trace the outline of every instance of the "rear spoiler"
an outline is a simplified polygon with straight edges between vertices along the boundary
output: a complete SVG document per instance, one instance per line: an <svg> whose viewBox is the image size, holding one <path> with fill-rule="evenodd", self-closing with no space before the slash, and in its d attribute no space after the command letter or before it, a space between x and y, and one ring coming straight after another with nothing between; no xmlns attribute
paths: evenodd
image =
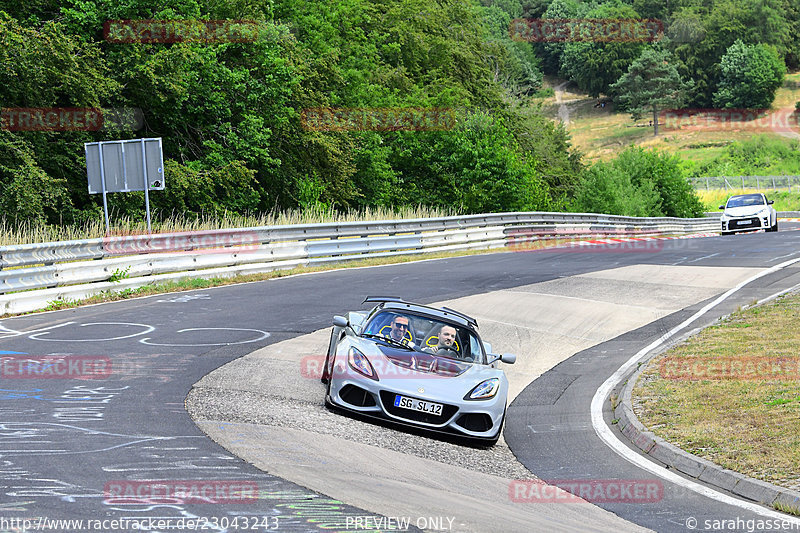
<svg viewBox="0 0 800 533"><path fill-rule="evenodd" d="M394 296L367 296L362 303L385 302L391 302L408 303L410 302L405 302L402 298Z"/></svg>
<svg viewBox="0 0 800 533"><path fill-rule="evenodd" d="M408 302L399 297L393 296L367 296L362 303L383 303L388 302L403 303L412 305L416 305L420 307L426 307L434 310L441 311L458 316L465 320L475 328L478 328L477 320L474 318L447 307L436 308L434 307Z"/></svg>

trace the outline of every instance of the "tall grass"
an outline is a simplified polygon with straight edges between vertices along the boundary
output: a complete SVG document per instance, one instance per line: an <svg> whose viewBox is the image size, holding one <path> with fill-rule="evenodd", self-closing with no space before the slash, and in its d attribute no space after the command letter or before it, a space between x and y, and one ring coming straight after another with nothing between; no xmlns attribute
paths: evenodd
<svg viewBox="0 0 800 533"><path fill-rule="evenodd" d="M455 215L459 214L456 210L422 206L410 206L393 209L379 207L358 211L341 212L328 208L311 208L302 210L298 209L275 213L262 213L246 215L226 214L220 217L208 217L202 216L191 218L177 214L152 222L153 233L162 233L196 231L231 228L299 224L381 220L394 220L420 218L431 218ZM18 244L49 242L103 237L105 233L105 224L102 218L92 219L80 225L44 225L31 222L13 223L0 216L0 246ZM111 235L146 234L146 221L111 215Z"/></svg>
<svg viewBox="0 0 800 533"><path fill-rule="evenodd" d="M778 211L800 211L800 192L778 191L763 191L753 188L740 189L722 189L700 190L696 191L707 212L711 212L718 211L719 206L724 204L730 196L741 194L749 194L753 193L764 192L769 200L774 200L773 207Z"/></svg>

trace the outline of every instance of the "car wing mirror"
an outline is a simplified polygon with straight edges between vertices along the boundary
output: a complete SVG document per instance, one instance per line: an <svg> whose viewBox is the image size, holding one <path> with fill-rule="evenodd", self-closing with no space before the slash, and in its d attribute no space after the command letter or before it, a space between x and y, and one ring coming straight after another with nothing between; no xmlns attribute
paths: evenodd
<svg viewBox="0 0 800 533"><path fill-rule="evenodd" d="M725 207L724 205L720 205L719 208L720 209L724 209Z"/></svg>
<svg viewBox="0 0 800 533"><path fill-rule="evenodd" d="M499 360L504 363L509 364L514 364L516 360L516 355L511 353L505 353L503 354L488 354L488 364L491 365Z"/></svg>
<svg viewBox="0 0 800 533"><path fill-rule="evenodd" d="M337 327L343 328L348 326L350 324L349 323L348 319L342 316L333 316L333 325Z"/></svg>
<svg viewBox="0 0 800 533"><path fill-rule="evenodd" d="M774 200L769 200L768 199L767 204L770 205L774 204Z"/></svg>

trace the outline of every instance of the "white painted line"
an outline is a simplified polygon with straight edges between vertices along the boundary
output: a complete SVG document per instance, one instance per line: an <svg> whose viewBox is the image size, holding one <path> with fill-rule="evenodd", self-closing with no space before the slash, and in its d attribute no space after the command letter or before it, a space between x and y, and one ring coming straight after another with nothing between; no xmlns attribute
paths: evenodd
<svg viewBox="0 0 800 533"><path fill-rule="evenodd" d="M80 339L63 339L39 338L40 335L48 335L51 331L36 333L28 336L29 339L33 340L51 342L101 342L126 339L149 333L155 330L155 327L145 324L121 322L100 322L94 323L79 324L78 327L82 327L102 325L118 325L140 327L145 329L136 333L108 338ZM74 322L70 322L62 325L72 324Z"/></svg>
<svg viewBox="0 0 800 533"><path fill-rule="evenodd" d="M707 312L753 281L796 263L800 262L800 258L796 258L767 269L738 284L702 308L690 317L635 354L601 385L593 397L591 404L591 420L596 433L606 445L623 458L638 467L677 485L723 503L741 508L759 515L800 525L800 518L767 509L759 504L743 501L696 482L687 479L660 466L629 448L617 438L605 423L602 414L603 406L615 385L619 383L629 370L653 350L661 346L664 342L695 321Z"/></svg>
<svg viewBox="0 0 800 533"><path fill-rule="evenodd" d="M778 256L768 260L767 262L771 262L776 261L783 258L792 256L797 254L799 252L795 251L781 256Z"/></svg>
<svg viewBox="0 0 800 533"><path fill-rule="evenodd" d="M8 338L27 335L32 334L38 334L39 332L43 332L73 324L75 322L69 321L64 323L56 325L38 329L26 331L18 331L9 329L2 326L2 330L0 333L0 341Z"/></svg>
<svg viewBox="0 0 800 533"><path fill-rule="evenodd" d="M211 343L179 344L165 344L150 342L151 338L144 338L139 340L139 342L147 345L156 346L182 347L199 346L227 346L257 342L265 339L271 336L271 333L256 329L238 328L189 328L178 330L177 333L181 333L193 331L203 331L207 330L220 331L244 331L260 333L258 337L250 340L222 343Z"/></svg>
<svg viewBox="0 0 800 533"><path fill-rule="evenodd" d="M687 263L691 263L699 261L705 259L713 257L722 254L718 252L719 253L715 253L703 256L700 257L687 262Z"/></svg>

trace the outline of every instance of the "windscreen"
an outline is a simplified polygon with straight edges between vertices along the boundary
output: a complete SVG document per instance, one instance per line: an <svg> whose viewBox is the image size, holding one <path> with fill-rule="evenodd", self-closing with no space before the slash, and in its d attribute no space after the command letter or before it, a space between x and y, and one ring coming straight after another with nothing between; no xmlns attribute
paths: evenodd
<svg viewBox="0 0 800 533"><path fill-rule="evenodd" d="M726 206L728 208L737 207L741 207L757 205L765 205L764 198L761 194L750 194L748 195L734 196L729 199Z"/></svg>
<svg viewBox="0 0 800 533"><path fill-rule="evenodd" d="M425 316L391 310L377 312L371 319L361 334L398 347L406 347L411 351L428 354L443 358L472 363L484 363L484 355L478 338L470 331L462 326Z"/></svg>

